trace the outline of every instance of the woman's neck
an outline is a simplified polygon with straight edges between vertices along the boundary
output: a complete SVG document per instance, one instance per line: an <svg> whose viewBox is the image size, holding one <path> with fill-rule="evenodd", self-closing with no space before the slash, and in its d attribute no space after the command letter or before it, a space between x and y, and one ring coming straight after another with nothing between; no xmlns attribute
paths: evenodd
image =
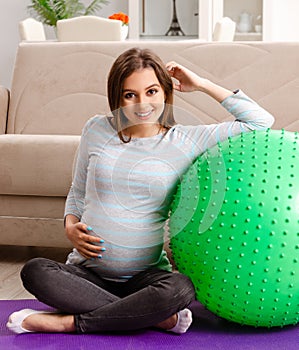
<svg viewBox="0 0 299 350"><path fill-rule="evenodd" d="M166 130L159 124L153 124L149 123L149 124L136 125L130 126L126 128L123 130L123 134L129 137L134 138L143 138L155 136L160 133Z"/></svg>

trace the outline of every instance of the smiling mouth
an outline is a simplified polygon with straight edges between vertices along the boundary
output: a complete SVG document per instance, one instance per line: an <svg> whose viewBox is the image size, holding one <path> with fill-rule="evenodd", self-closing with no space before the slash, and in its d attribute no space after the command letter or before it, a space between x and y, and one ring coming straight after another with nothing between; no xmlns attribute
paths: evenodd
<svg viewBox="0 0 299 350"><path fill-rule="evenodd" d="M151 115L153 111L154 110L149 110L151 111L141 112L135 112L135 115L140 119L145 120L143 119L148 119Z"/></svg>

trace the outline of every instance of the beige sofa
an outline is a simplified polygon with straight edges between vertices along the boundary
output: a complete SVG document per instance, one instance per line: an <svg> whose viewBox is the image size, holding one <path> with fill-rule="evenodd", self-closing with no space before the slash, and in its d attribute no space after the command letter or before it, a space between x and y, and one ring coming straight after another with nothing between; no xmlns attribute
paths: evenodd
<svg viewBox="0 0 299 350"><path fill-rule="evenodd" d="M137 42L128 41L119 43L111 42L60 43L56 42L21 43L17 53L10 96L5 88L0 88L0 244L40 246L54 246L67 247L69 243L64 236L63 221L64 202L71 183L73 161L84 123L95 114L108 112L106 97L106 77L112 62L123 51L132 46L146 47L152 49L161 56L164 61L175 60L193 70L197 73L231 89L241 88L250 96L275 115L277 121L273 128L283 128L294 131L299 129L299 43L266 43L260 42L238 43L204 43L196 41L145 41ZM230 118L220 105L207 96L199 93L177 94L175 98L177 121L184 123L211 123Z"/></svg>

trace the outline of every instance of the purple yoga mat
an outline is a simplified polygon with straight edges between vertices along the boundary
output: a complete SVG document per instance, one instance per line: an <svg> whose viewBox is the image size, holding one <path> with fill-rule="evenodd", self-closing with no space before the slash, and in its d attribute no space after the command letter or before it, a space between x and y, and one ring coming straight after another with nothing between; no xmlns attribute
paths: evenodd
<svg viewBox="0 0 299 350"><path fill-rule="evenodd" d="M88 350L92 349L117 350L186 350L190 349L203 350L299 350L299 325L271 329L247 327L232 323L221 319L204 309L200 303L195 302L191 305L194 321L187 333L180 335L164 332L154 329L149 329L133 332L121 333L89 334L82 335L72 334L43 334L33 333L17 335L10 332L5 326L8 317L12 312L24 308L32 308L37 310L50 309L36 300L0 300L0 350Z"/></svg>

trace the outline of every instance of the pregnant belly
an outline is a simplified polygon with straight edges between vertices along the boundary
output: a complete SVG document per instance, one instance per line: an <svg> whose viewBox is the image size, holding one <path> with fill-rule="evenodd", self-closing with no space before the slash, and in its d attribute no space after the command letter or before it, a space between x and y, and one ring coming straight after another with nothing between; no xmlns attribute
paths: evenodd
<svg viewBox="0 0 299 350"><path fill-rule="evenodd" d="M105 242L106 251L101 254L101 258L91 259L86 260L83 264L85 266L92 269L95 273L109 279L126 279L146 269L159 263L161 256L163 244L160 244L156 246L141 248L130 248L113 245Z"/></svg>

